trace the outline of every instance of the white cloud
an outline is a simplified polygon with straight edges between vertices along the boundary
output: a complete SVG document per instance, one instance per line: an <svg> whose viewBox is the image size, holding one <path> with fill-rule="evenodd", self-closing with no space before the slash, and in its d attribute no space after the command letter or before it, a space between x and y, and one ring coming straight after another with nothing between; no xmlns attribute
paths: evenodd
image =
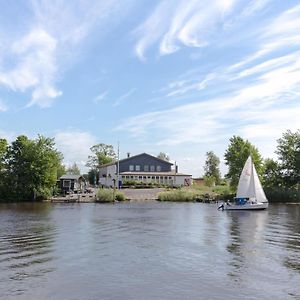
<svg viewBox="0 0 300 300"><path fill-rule="evenodd" d="M107 95L108 94L108 90L106 91L105 91L101 93L93 99L93 101L96 105L97 104L103 101Z"/></svg>
<svg viewBox="0 0 300 300"><path fill-rule="evenodd" d="M79 0L75 1L65 1L61 0L55 1L33 0L27 3L32 14L26 27L16 35L12 35L9 33L2 32L2 39L5 43L5 51L0 51L0 84L5 85L13 91L26 92L31 92L31 98L27 106L37 105L41 107L48 107L52 105L54 99L62 95L62 91L56 87L60 78L63 70L71 59L79 50L82 42L95 27L99 25L101 34L109 30L108 23L119 21L123 15L125 15L131 2L130 0L120 3L114 0L106 1L97 0L92 2ZM17 62L13 65L5 64L6 61ZM117 13L120 18L112 18Z"/></svg>
<svg viewBox="0 0 300 300"><path fill-rule="evenodd" d="M89 133L90 132L85 132L77 130L68 130L64 131L60 131L55 134L55 140L58 150L62 152L64 156L64 162L67 166L71 165L75 162L82 170L86 170L85 164L87 160L90 154L91 156L90 147L97 143L97 138Z"/></svg>
<svg viewBox="0 0 300 300"><path fill-rule="evenodd" d="M250 75L254 76L252 82L239 81L238 86L235 82L228 92L220 96L205 101L181 105L170 109L143 114L125 120L117 129L129 131L135 137L141 137L145 139L154 134L158 136L157 145L183 145L189 143L202 143L214 142L221 138L225 139L238 132L250 138L250 132L253 131L253 137L258 136L274 137L273 133L299 127L300 125L297 119L300 107L296 100L300 94L300 55L298 51L293 54L268 60L249 69L245 69L240 73L232 73L226 74L228 68L224 67L223 72L210 74L200 82L205 83L209 79L217 78L209 88L213 89L217 86L219 78L227 78L228 82L230 77L234 76L238 80ZM169 85L172 91L167 93L166 97L190 92L191 90L201 92L199 85L185 80L180 80ZM165 87L162 91L166 91Z"/></svg>
<svg viewBox="0 0 300 300"><path fill-rule="evenodd" d="M38 104L42 107L50 106L53 99L61 95L63 93L55 88L54 83L57 70L56 63L55 53L57 45L57 41L42 29L33 29L28 35L24 36L21 40L14 43L11 48L11 52L17 62L14 68L5 72L0 72L0 83L4 84L14 91L19 91L23 92L29 88L33 89L32 94L32 98L28 105Z"/></svg>
<svg viewBox="0 0 300 300"><path fill-rule="evenodd" d="M0 97L0 112L3 111L1 112L7 111L7 107L4 103Z"/></svg>
<svg viewBox="0 0 300 300"><path fill-rule="evenodd" d="M113 106L115 107L121 105L124 100L125 100L131 96L135 93L137 89L135 88L130 89L128 92L127 92L121 96L114 102Z"/></svg>
<svg viewBox="0 0 300 300"><path fill-rule="evenodd" d="M188 2L181 0L176 1L170 0L166 0L159 3L152 14L135 31L138 37L138 41L135 47L135 51L137 55L141 60L145 60L145 53L148 48L157 42L159 43L159 51L161 55L170 54L179 50L182 46L195 47L204 47L209 45L212 34L216 29L217 25L223 22L230 15L233 10L237 0L230 0L204 1L192 0Z"/></svg>

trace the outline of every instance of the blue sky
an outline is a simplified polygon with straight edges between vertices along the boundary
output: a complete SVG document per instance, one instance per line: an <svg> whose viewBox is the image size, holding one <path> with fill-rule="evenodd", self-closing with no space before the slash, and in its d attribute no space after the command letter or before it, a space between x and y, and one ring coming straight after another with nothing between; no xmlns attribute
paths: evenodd
<svg viewBox="0 0 300 300"><path fill-rule="evenodd" d="M202 174L206 151L212 150L222 159L231 136L239 135L256 145L264 157L275 157L276 141L286 129L297 130L300 125L300 1L283 0L175 0L149 1L145 0L43 1L0 1L0 136L12 140L18 135L25 134L33 138L40 134L55 137L58 149L63 152L66 165L76 162L83 169L91 146L100 142L116 145L120 142L120 154L123 158L129 151L132 155L144 152L157 155L161 150L178 162L180 171L198 176ZM227 171L222 161L222 172Z"/></svg>

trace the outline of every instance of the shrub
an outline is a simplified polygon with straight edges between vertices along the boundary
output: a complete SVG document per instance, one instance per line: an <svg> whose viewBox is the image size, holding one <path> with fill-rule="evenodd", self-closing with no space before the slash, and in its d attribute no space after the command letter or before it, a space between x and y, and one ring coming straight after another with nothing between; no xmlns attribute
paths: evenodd
<svg viewBox="0 0 300 300"><path fill-rule="evenodd" d="M120 201L125 201L126 199L124 193L123 193L119 191L117 191L115 196L115 200Z"/></svg>
<svg viewBox="0 0 300 300"><path fill-rule="evenodd" d="M265 193L267 198L269 202L300 202L300 190L294 189L289 189L282 187L273 187L275 188L270 188L265 190Z"/></svg>
<svg viewBox="0 0 300 300"><path fill-rule="evenodd" d="M99 189L97 193L97 198L96 202L107 203L111 203L115 201L123 201L125 200L125 196L122 192L114 190L115 189Z"/></svg>
<svg viewBox="0 0 300 300"><path fill-rule="evenodd" d="M114 196L114 190L112 189L99 189L97 193L97 198L96 202L106 203L110 203L115 201Z"/></svg>
<svg viewBox="0 0 300 300"><path fill-rule="evenodd" d="M158 200L161 201L184 202L193 202L203 200L204 197L203 194L198 191L192 190L171 190L169 191L162 192L158 194Z"/></svg>

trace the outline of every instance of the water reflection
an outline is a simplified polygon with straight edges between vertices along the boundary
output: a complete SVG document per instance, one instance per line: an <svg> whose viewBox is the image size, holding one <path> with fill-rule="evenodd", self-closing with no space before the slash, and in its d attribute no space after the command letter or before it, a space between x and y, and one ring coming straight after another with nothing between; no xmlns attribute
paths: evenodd
<svg viewBox="0 0 300 300"><path fill-rule="evenodd" d="M299 220L300 206L290 207L285 205L271 206L267 211L257 212L219 212L214 205L194 203L167 203L146 202L142 203L121 203L114 205L74 204L0 206L0 299L62 299L66 300L83 299L160 299L168 300L195 299L295 299L300 295L299 250Z"/></svg>
<svg viewBox="0 0 300 300"><path fill-rule="evenodd" d="M266 221L268 217L268 211L262 211L256 212L250 211L233 211L227 213L229 221L229 242L227 246L227 250L231 255L231 260L229 264L234 268L227 274L231 277L242 277L247 270L250 264L254 264L258 256L263 255L263 239Z"/></svg>
<svg viewBox="0 0 300 300"><path fill-rule="evenodd" d="M7 290L7 295L20 295L30 287L25 283L30 278L38 278L53 270L50 266L49 262L54 259L52 254L52 250L55 235L53 226L49 222L48 214L50 210L49 205L25 204L7 204L0 205L1 230L0 239L0 267L4 272L0 272L0 290Z"/></svg>

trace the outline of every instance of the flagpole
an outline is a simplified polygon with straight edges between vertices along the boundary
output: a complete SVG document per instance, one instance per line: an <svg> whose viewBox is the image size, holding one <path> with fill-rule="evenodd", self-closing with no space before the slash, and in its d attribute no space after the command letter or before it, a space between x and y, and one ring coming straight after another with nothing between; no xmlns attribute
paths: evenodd
<svg viewBox="0 0 300 300"><path fill-rule="evenodd" d="M118 142L118 149L117 164L117 183L118 191L120 189L119 178L119 140Z"/></svg>

